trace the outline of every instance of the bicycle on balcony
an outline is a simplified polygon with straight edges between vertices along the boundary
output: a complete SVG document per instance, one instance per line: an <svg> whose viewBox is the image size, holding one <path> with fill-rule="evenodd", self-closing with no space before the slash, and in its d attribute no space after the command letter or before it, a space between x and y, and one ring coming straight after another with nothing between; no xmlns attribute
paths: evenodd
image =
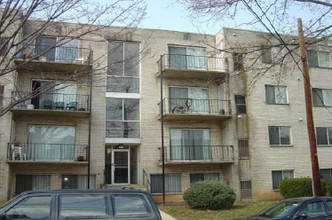
<svg viewBox="0 0 332 220"><path fill-rule="evenodd" d="M193 100L189 98L187 99L186 99L184 103L186 105L176 106L172 109L172 113L177 114L185 114L190 112L190 108L192 105Z"/></svg>

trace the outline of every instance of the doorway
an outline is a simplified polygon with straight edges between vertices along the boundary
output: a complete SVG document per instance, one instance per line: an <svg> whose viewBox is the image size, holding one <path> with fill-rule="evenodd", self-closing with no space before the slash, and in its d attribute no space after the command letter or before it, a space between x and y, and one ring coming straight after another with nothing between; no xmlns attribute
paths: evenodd
<svg viewBox="0 0 332 220"><path fill-rule="evenodd" d="M113 149L112 155L112 159L111 176L112 184L129 184L130 182L130 153L129 155L130 149Z"/></svg>

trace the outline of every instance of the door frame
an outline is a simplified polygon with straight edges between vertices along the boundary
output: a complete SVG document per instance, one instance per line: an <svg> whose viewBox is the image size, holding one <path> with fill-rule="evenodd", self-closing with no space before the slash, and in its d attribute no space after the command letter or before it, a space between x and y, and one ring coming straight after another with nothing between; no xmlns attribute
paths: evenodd
<svg viewBox="0 0 332 220"><path fill-rule="evenodd" d="M130 148L126 149L122 149L114 148L114 146L112 150L111 165L111 184L119 185L124 184L130 184L131 180L130 179ZM127 158L128 164L127 162L128 176L128 182L126 183L115 183L115 156L116 152L127 152Z"/></svg>

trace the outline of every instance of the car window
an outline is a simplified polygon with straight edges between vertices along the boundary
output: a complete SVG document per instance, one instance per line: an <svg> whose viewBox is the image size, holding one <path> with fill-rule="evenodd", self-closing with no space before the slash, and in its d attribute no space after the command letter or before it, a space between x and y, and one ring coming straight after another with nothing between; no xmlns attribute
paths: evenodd
<svg viewBox="0 0 332 220"><path fill-rule="evenodd" d="M326 212L325 209L323 201L314 201L316 202L312 202L302 205L304 206L300 208L299 214L307 214L308 217L316 217L321 215L325 215Z"/></svg>
<svg viewBox="0 0 332 220"><path fill-rule="evenodd" d="M51 197L49 196L31 196L33 197L29 197L25 198L21 201L15 205L6 212L6 215L8 219L20 219L24 218L41 219L48 219L50 214L51 201Z"/></svg>
<svg viewBox="0 0 332 220"><path fill-rule="evenodd" d="M130 215L134 216L141 215L150 215L151 211L149 206L148 205L146 199L148 199L144 196L139 194L114 194L116 195L112 195L112 201L114 213L115 216L126 216Z"/></svg>
<svg viewBox="0 0 332 220"><path fill-rule="evenodd" d="M328 200L327 199L326 204L328 208L328 210L331 214L332 212L332 200Z"/></svg>
<svg viewBox="0 0 332 220"><path fill-rule="evenodd" d="M106 195L93 194L89 195L79 195L68 194L64 195L59 195L59 218L68 218L72 217L75 218L79 217L84 218L103 218L107 216L107 202Z"/></svg>

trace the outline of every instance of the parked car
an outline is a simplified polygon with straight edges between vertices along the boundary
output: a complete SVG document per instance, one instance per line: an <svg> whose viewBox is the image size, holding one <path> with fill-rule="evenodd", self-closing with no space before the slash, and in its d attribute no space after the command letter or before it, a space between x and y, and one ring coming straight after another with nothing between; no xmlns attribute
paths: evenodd
<svg viewBox="0 0 332 220"><path fill-rule="evenodd" d="M0 220L13 219L47 219L51 220L66 219L115 219L150 220L161 220L161 216L159 210L148 192L134 189L121 189L117 190L60 190L38 191L31 191L25 192L19 195L0 207Z"/></svg>
<svg viewBox="0 0 332 220"><path fill-rule="evenodd" d="M313 219L322 220L332 220L332 197L319 197L309 198L298 198L288 199L275 203L268 207L264 209L255 215L251 217L245 219L252 220L274 219L283 220L297 220L304 219L309 220Z"/></svg>

